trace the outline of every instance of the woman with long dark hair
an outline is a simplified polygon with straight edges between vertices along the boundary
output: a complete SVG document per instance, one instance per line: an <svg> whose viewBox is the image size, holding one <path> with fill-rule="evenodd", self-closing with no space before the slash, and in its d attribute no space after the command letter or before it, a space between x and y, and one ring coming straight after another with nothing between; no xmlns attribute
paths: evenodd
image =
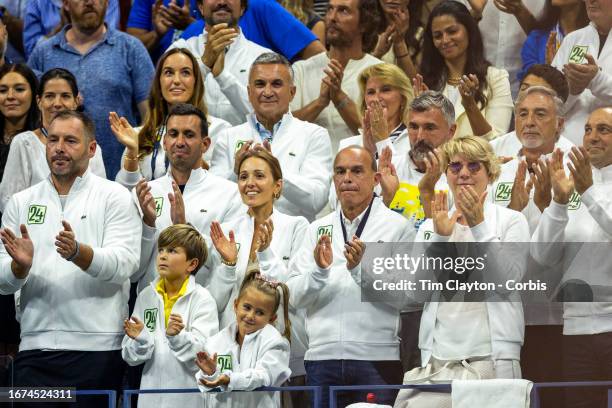
<svg viewBox="0 0 612 408"><path fill-rule="evenodd" d="M457 128L455 136L474 135L484 137L489 140L507 132L512 115L513 105L507 71L493 67L484 57L482 37L476 22L464 5L456 1L446 1L437 5L430 14L424 38L423 55L420 71L424 85L430 89L441 92L452 101L455 108Z"/></svg>
<svg viewBox="0 0 612 408"><path fill-rule="evenodd" d="M62 68L54 68L42 75L36 94L36 104L40 111L40 127L33 130L27 130L14 137L6 163L6 170L0 184L0 211L4 211L5 206L13 195L43 180L48 176L50 171L46 159L46 149L47 129L54 115L63 110L77 110L81 108L81 100L76 79L72 73ZM89 168L95 174L106 179L105 169L100 146L97 146L95 156L90 162Z"/></svg>
<svg viewBox="0 0 612 408"><path fill-rule="evenodd" d="M164 53L158 61L148 101L148 113L142 127L132 128L125 118L120 118L112 111L109 118L112 130L119 142L126 146L122 161L122 166L115 180L130 189L134 187L140 179L153 180L166 174L169 164L164 151L162 138L165 134L165 120L172 106L179 103L188 103L200 109L208 118L208 127L213 147L215 141L215 137L222 129L232 127L229 123L221 119L210 116L204 101L204 82L197 60L189 50L182 48L175 48ZM204 155L204 159L210 162L212 158L212 149Z"/></svg>
<svg viewBox="0 0 612 408"><path fill-rule="evenodd" d="M37 129L39 121L39 113L37 105L34 102L34 93L36 92L38 81L33 71L26 64L6 64L0 68L0 136L0 179L2 178L12 140L16 135L24 131Z"/></svg>

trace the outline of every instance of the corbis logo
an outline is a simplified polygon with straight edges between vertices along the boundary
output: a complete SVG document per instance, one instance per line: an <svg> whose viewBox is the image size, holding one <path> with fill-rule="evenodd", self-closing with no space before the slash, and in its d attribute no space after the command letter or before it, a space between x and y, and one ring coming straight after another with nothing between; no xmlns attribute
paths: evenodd
<svg viewBox="0 0 612 408"><path fill-rule="evenodd" d="M27 224L43 224L45 219L46 211L47 207L42 205L30 205L28 211Z"/></svg>

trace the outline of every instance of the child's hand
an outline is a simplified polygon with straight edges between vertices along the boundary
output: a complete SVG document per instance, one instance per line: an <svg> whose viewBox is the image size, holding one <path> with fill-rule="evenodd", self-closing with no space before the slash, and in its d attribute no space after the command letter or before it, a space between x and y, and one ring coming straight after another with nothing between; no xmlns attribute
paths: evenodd
<svg viewBox="0 0 612 408"><path fill-rule="evenodd" d="M197 352L196 365L208 376L212 375L216 372L217 362L217 352L211 357L208 353L204 352Z"/></svg>
<svg viewBox="0 0 612 408"><path fill-rule="evenodd" d="M166 335L169 336L174 336L178 334L183 330L185 326L183 323L182 318L180 315L176 314L170 314L166 331Z"/></svg>
<svg viewBox="0 0 612 408"><path fill-rule="evenodd" d="M204 379L200 379L200 384L201 384L209 388L215 388L221 386L226 386L230 383L230 379L227 375L223 374L213 381L208 381Z"/></svg>
<svg viewBox="0 0 612 408"><path fill-rule="evenodd" d="M124 328L126 335L135 340L144 328L144 323L134 316L130 317L132 318L124 320Z"/></svg>

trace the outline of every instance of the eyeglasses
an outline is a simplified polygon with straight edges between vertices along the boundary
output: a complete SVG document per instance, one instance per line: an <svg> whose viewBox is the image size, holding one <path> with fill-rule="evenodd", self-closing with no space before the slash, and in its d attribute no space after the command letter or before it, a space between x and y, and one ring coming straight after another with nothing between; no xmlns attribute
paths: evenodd
<svg viewBox="0 0 612 408"><path fill-rule="evenodd" d="M476 161L474 162L468 162L466 166L467 166L468 171L472 174L474 174L481 170L482 165L480 162ZM454 174L458 174L462 169L464 165L460 162L450 162L448 165L448 169Z"/></svg>

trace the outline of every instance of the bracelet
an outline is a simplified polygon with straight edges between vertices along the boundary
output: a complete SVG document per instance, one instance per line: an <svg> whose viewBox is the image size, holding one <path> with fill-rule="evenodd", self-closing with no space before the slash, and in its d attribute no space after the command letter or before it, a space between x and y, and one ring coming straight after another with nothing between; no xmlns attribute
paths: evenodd
<svg viewBox="0 0 612 408"><path fill-rule="evenodd" d="M68 261L72 261L79 256L80 252L80 247L78 241L74 241L76 242L76 247L75 251L72 255L65 259Z"/></svg>
<svg viewBox="0 0 612 408"><path fill-rule="evenodd" d="M399 59L404 58L410 55L409 54L407 51L407 53L400 55L396 55L396 59Z"/></svg>
<svg viewBox="0 0 612 408"><path fill-rule="evenodd" d="M127 155L124 158L129 161L137 161L139 160L138 157L131 157Z"/></svg>
<svg viewBox="0 0 612 408"><path fill-rule="evenodd" d="M234 262L229 262L224 259L221 256L221 261L224 265L229 266L231 267L236 266L237 262L237 258Z"/></svg>

